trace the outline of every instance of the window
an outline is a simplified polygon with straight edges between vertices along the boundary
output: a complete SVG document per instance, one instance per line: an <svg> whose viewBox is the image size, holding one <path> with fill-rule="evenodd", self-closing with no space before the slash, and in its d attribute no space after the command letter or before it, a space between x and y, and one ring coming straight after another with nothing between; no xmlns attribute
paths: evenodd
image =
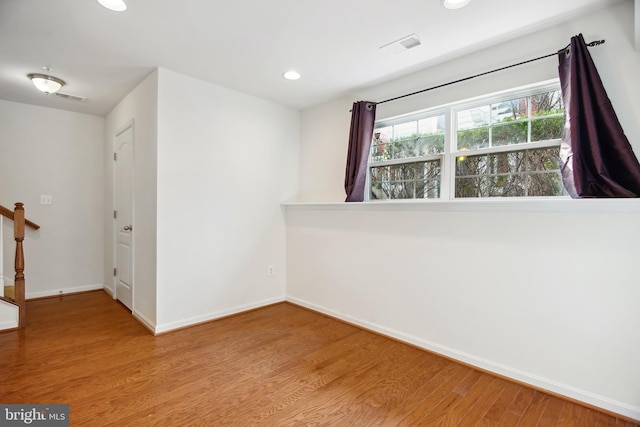
<svg viewBox="0 0 640 427"><path fill-rule="evenodd" d="M564 126L564 114L559 87L557 81L547 83L405 116L376 122L369 161L369 199L436 199L506 197L551 197L565 195L560 172L559 146Z"/></svg>
<svg viewBox="0 0 640 427"><path fill-rule="evenodd" d="M437 113L431 115L375 129L373 138L369 172L371 193L371 199L399 199L440 198L441 159L445 144L444 129L445 115Z"/></svg>

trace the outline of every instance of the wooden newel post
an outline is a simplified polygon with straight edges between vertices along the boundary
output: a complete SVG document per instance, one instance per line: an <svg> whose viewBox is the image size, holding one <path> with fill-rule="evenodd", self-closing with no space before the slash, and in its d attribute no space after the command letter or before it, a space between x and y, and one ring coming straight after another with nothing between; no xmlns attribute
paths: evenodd
<svg viewBox="0 0 640 427"><path fill-rule="evenodd" d="M15 301L19 307L19 327L26 327L26 306L25 289L24 266L24 261L23 242L25 234L25 217L23 203L16 203L14 213L14 235L16 243L15 266L15 273L14 292Z"/></svg>

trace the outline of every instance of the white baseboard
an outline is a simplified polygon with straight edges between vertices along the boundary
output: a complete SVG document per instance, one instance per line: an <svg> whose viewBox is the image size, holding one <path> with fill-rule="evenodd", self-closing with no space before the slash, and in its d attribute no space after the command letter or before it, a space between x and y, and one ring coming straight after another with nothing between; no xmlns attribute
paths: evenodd
<svg viewBox="0 0 640 427"><path fill-rule="evenodd" d="M151 333L156 334L156 326L155 322L152 321L143 314L139 312L134 310L132 313L133 317L141 323L144 327L148 329Z"/></svg>
<svg viewBox="0 0 640 427"><path fill-rule="evenodd" d="M61 295L73 293L84 292L96 290L104 289L104 284L92 284L94 285L89 285L70 288L63 288L54 290L50 290L37 292L26 292L26 299L42 298L45 297Z"/></svg>
<svg viewBox="0 0 640 427"><path fill-rule="evenodd" d="M444 346L393 330L370 322L364 321L306 301L287 295L287 301L364 328L447 357L514 380L572 399L636 420L640 420L640 407L636 406L552 380L500 364Z"/></svg>
<svg viewBox="0 0 640 427"><path fill-rule="evenodd" d="M113 298L116 299L115 292L115 291L111 285L105 284L103 289Z"/></svg>
<svg viewBox="0 0 640 427"><path fill-rule="evenodd" d="M177 329L202 323L231 315L277 303L286 301L284 294L283 296L260 301L254 303L236 306L210 313L189 318L178 321L157 325L155 329L156 334L167 332Z"/></svg>

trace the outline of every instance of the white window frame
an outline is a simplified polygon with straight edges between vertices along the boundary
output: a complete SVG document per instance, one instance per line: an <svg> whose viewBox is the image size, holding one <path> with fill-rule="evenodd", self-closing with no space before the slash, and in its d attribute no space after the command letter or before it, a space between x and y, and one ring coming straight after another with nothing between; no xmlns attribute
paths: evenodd
<svg viewBox="0 0 640 427"><path fill-rule="evenodd" d="M478 198L455 198L455 166L456 158L460 156L469 156L556 147L560 148L561 139L556 139L515 144L460 151L457 147L457 112L489 104L493 104L552 91L560 91L560 85L559 78L473 98L385 119L377 120L375 124L375 129L440 115L445 115L444 151L442 154L372 162L370 153L367 168L365 200L375 203L388 202L416 201L429 203L488 200L516 200L565 199L569 196L486 197ZM441 161L440 191L440 198L424 199L371 199L371 168L376 167L437 160ZM531 103L528 103L529 114L526 120L530 122L537 119L531 117ZM531 126L528 126L528 133L527 140L531 139Z"/></svg>

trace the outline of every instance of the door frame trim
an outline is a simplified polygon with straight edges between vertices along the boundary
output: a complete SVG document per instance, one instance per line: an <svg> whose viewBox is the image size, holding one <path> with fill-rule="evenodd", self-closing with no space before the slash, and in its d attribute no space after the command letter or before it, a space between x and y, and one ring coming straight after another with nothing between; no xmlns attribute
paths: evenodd
<svg viewBox="0 0 640 427"><path fill-rule="evenodd" d="M131 119L117 129L113 136L111 150L112 154L116 152L117 138L131 128L133 134L132 173L132 180L131 221L133 226L135 226L135 150L136 144L135 139L135 119ZM135 305L135 238L132 234L131 245L131 288L132 294L131 309L133 314ZM117 267L116 263L117 257L116 253L117 249L117 225L116 220L111 213L112 229L112 269ZM112 210L116 210L116 203L117 197L116 190L117 186L116 182L117 178L116 173L116 161L112 161ZM117 301L117 275L111 274L112 279L111 282L113 290L112 295L113 299Z"/></svg>

